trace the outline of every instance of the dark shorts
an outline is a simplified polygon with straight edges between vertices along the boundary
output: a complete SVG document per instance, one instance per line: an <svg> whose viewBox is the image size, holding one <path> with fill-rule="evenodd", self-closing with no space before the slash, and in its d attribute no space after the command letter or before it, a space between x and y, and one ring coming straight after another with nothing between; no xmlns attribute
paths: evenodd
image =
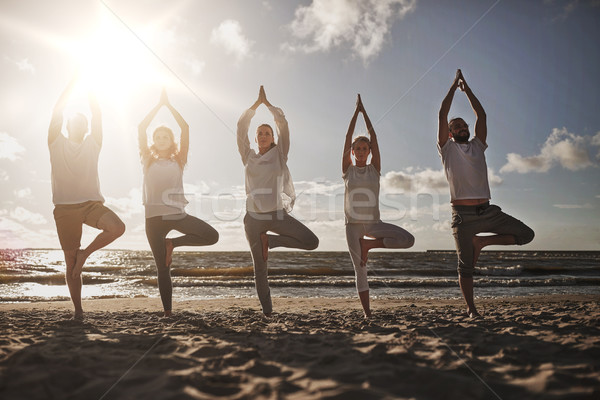
<svg viewBox="0 0 600 400"><path fill-rule="evenodd" d="M87 202L75 204L55 205L53 213L62 250L75 250L80 248L81 244L80 242L82 234L82 225L85 224L98 229L98 221L105 213L114 213L99 201L87 201Z"/></svg>
<svg viewBox="0 0 600 400"><path fill-rule="evenodd" d="M473 238L476 234L481 233L507 234L515 237L515 241L517 245L521 245L531 242L534 236L534 232L529 227L519 220L501 211L500 207L487 203L477 206L452 206L452 227L457 251L458 261L458 272L461 277L472 277L474 272L473 257Z"/></svg>

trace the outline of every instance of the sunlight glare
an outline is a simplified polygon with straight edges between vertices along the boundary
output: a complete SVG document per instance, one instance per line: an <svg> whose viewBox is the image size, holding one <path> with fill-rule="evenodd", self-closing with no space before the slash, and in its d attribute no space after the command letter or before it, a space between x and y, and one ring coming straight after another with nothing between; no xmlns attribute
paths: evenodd
<svg viewBox="0 0 600 400"><path fill-rule="evenodd" d="M109 101L113 104L122 106L128 103L139 88L144 85L151 84L159 84L165 80L157 67L158 63L155 58L139 39L120 22L108 15L104 15L97 29L88 37L75 45L72 52L79 66L80 83L83 87L96 93L99 100Z"/></svg>

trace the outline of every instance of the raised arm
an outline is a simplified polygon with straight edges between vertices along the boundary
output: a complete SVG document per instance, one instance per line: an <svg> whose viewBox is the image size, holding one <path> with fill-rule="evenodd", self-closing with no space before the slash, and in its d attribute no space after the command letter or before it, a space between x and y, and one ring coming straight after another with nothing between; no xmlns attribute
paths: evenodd
<svg viewBox="0 0 600 400"><path fill-rule="evenodd" d="M160 104L165 105L169 110L173 116L179 126L181 131L180 140L180 147L178 155L181 165L186 165L189 149L189 126L181 115L171 104L168 99L167 94L165 89L163 89L161 96Z"/></svg>
<svg viewBox="0 0 600 400"><path fill-rule="evenodd" d="M254 115L256 110L263 102L262 98L264 90L262 86L261 86L259 91L259 95L257 99L249 109L245 110L243 114L240 117L237 124L237 138L238 150L242 159L243 164L246 165L250 152L251 152L249 139L248 136L248 131L251 120Z"/></svg>
<svg viewBox="0 0 600 400"><path fill-rule="evenodd" d="M381 160L376 133L363 105L360 95L358 95L358 102L360 107L360 111L362 112L370 139L371 145L371 163L376 169L380 174L381 170Z"/></svg>
<svg viewBox="0 0 600 400"><path fill-rule="evenodd" d="M454 80L447 94L443 100L439 111L438 120L438 143L440 149L445 145L449 138L448 116L455 92L459 85L460 80L462 75L460 69L458 69Z"/></svg>
<svg viewBox="0 0 600 400"><path fill-rule="evenodd" d="M281 108L276 107L271 104L266 97L266 93L262 85L259 92L259 99L269 110L272 114L274 118L277 130L277 135L278 139L277 144L278 149L284 156L286 160L289 152L290 144L289 128L287 120Z"/></svg>
<svg viewBox="0 0 600 400"><path fill-rule="evenodd" d="M91 112L91 135L98 145L102 146L103 135L101 110L95 94L91 93L89 95L89 100Z"/></svg>
<svg viewBox="0 0 600 400"><path fill-rule="evenodd" d="M60 96L57 102L54 107L48 131L48 145L50 145L61 133L63 122L63 115L65 106L77 80L77 75L71 79L71 80L63 92Z"/></svg>
<svg viewBox="0 0 600 400"><path fill-rule="evenodd" d="M144 161L150 156L150 150L148 146L147 130L151 122L155 117L159 110L163 104L161 95L161 99L157 105L155 105L140 123L138 126L138 142L141 160Z"/></svg>
<svg viewBox="0 0 600 400"><path fill-rule="evenodd" d="M352 163L351 149L352 145L352 137L354 133L356 123L358 115L360 112L359 99L358 101L360 95L358 95L355 109L348 128L344 144L344 148L342 158L342 173L345 174L349 167Z"/></svg>
<svg viewBox="0 0 600 400"><path fill-rule="evenodd" d="M460 81L459 88L465 92L473 110L476 116L475 131L475 135L485 146L487 137L487 117L485 112L481 104L470 88L467 84L461 72L460 77Z"/></svg>

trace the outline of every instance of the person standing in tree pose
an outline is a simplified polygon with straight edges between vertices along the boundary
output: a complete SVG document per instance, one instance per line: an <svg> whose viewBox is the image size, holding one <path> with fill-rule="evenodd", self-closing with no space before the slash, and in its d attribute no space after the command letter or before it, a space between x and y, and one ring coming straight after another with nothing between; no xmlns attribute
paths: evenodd
<svg viewBox="0 0 600 400"><path fill-rule="evenodd" d="M452 208L452 227L457 251L459 282L460 288L467 305L467 314L471 317L479 317L473 298L473 272L482 248L492 245L523 245L532 241L535 233L522 222L502 212L500 207L488 203L491 197L489 187L487 166L484 152L487 148L487 129L486 114L481 104L468 85L459 68L449 91L443 101L439 113L437 147L449 185ZM448 115L457 87L465 93L476 116L475 137L469 141L470 132L467 123L461 118L454 118L448 121ZM477 236L481 232L494 233L490 236Z"/></svg>
<svg viewBox="0 0 600 400"><path fill-rule="evenodd" d="M342 170L345 187L344 205L347 241L351 258L355 272L356 287L364 312L365 318L369 318L371 314L367 276L367 263L369 250L376 248L411 248L414 243L414 238L409 232L395 225L382 222L380 218L379 199L381 160L376 133L366 112L359 93L357 97L356 107L346 134L342 159ZM363 136L359 136L352 140L357 118L362 112L370 138ZM367 163L370 154L371 162ZM354 156L355 164L353 164L352 156Z"/></svg>
<svg viewBox="0 0 600 400"><path fill-rule="evenodd" d="M172 316L172 284L170 270L174 248L184 246L205 246L215 244L219 237L218 232L207 223L186 213L184 208L188 202L184 196L183 181L183 171L187 161L189 146L189 126L177 110L170 104L165 90L163 90L159 102L140 123L138 129L138 138L140 154L144 174L143 191L143 200L145 208L145 226L147 238L155 260L158 277L158 284L165 317ZM180 128L181 132L179 147L175 141L173 130L163 125L157 127L152 134L152 146L148 146L147 129L158 112L164 106L170 111ZM172 229L184 234L172 239L165 237Z"/></svg>
<svg viewBox="0 0 600 400"><path fill-rule="evenodd" d="M66 268L66 280L75 309L74 319L83 319L83 312L81 300L82 282L82 269L87 259L93 252L106 246L122 235L125 230L125 225L114 212L106 207L100 189L98 174L98 162L103 138L100 106L92 94L89 98L92 116L90 135L85 136L88 131L88 122L85 115L78 113L69 119L66 126L67 138L62 134L63 116L64 109L77 80L75 77L68 85L58 100L54 108L48 132L48 144L50 153L53 202L55 206L53 213L60 243L65 256ZM103 231L84 249L80 249L83 223Z"/></svg>
<svg viewBox="0 0 600 400"><path fill-rule="evenodd" d="M295 199L295 193L292 179L287 164L290 143L288 123L281 109L273 106L267 99L263 86L261 85L258 98L252 106L241 115L237 125L237 144L245 170L246 206L247 213L244 218L245 233L250 246L254 267L256 289L264 314L269 317L273 311L268 280L267 262L269 249L281 247L311 250L317 248L319 240L307 227L290 215ZM255 141L258 146L258 153L250 147L248 136L249 125L257 109L261 104L265 105L273 115L277 130L278 142L275 143L274 132L271 126L267 124L259 125L256 131ZM267 234L268 231L276 234Z"/></svg>

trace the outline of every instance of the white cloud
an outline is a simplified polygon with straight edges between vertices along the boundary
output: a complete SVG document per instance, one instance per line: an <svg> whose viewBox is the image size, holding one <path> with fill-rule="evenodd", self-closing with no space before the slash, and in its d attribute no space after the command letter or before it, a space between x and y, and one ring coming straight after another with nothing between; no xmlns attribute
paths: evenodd
<svg viewBox="0 0 600 400"><path fill-rule="evenodd" d="M588 136L581 136L568 132L566 128L559 129L555 127L552 132L546 140L541 149L540 154L532 156L524 156L514 153L507 154L507 163L500 170L501 173L508 172L529 173L527 172L546 172L555 165L559 164L564 168L573 171L584 169L594 165L590 160L586 144L600 145L600 138L599 134L591 138Z"/></svg>
<svg viewBox="0 0 600 400"><path fill-rule="evenodd" d="M35 74L35 68L30 62L28 59L29 58L25 58L21 60L16 62L17 67L22 71L29 72L33 74Z"/></svg>
<svg viewBox="0 0 600 400"><path fill-rule="evenodd" d="M18 143L17 139L8 134L4 132L0 132L0 159L7 159L11 161L15 161L19 158L19 154L24 152L25 148Z"/></svg>
<svg viewBox="0 0 600 400"><path fill-rule="evenodd" d="M553 206L557 208L564 209L592 209L594 208L591 204L587 203L582 205L578 204L554 204Z"/></svg>
<svg viewBox="0 0 600 400"><path fill-rule="evenodd" d="M110 197L106 197L106 206L112 210L121 218L129 218L135 214L140 214L144 212L144 209L142 203L142 197L141 190L137 188L134 188L129 191L129 195L126 197L114 198Z"/></svg>
<svg viewBox="0 0 600 400"><path fill-rule="evenodd" d="M20 71L29 72L33 74L35 74L35 67L31 63L28 58L26 58L19 60L14 60L6 56L5 55L4 59L9 62L15 65Z"/></svg>
<svg viewBox="0 0 600 400"><path fill-rule="evenodd" d="M226 53L234 55L238 61L240 61L250 55L250 50L253 43L243 35L240 23L236 20L225 20L216 28L211 31L210 43L217 46L223 46Z"/></svg>
<svg viewBox="0 0 600 400"><path fill-rule="evenodd" d="M32 212L22 207L18 207L10 212L10 217L18 222L31 224L38 225L42 225L47 223L47 220L40 214Z"/></svg>
<svg viewBox="0 0 600 400"><path fill-rule="evenodd" d="M24 188L26 189L14 190L14 195L19 199L33 199L32 192L30 188Z"/></svg>
<svg viewBox="0 0 600 400"><path fill-rule="evenodd" d="M399 189L404 192L421 193L425 193L436 192L442 194L448 192L448 183L443 169L437 170L433 170L428 168L424 170L415 170L412 168L408 168L403 171L391 171L382 176L381 184L383 189L390 192L396 191ZM493 170L488 168L488 181L491 186L496 186L502 184L502 178L496 175Z"/></svg>
<svg viewBox="0 0 600 400"><path fill-rule="evenodd" d="M600 146L600 132L599 132L594 136L593 136L591 141L591 145L596 146ZM600 149L596 156L596 158L600 159Z"/></svg>
<svg viewBox="0 0 600 400"><path fill-rule="evenodd" d="M296 38L306 43L293 44L287 43L282 47L293 51L300 50L308 53L320 51L326 52L337 47L350 47L353 55L358 56L366 63L380 53L388 37L394 21L401 19L416 8L416 0L314 0L310 5L298 7L295 12L295 18L290 25L292 33Z"/></svg>
<svg viewBox="0 0 600 400"><path fill-rule="evenodd" d="M204 69L206 65L206 62L201 61L197 59L189 59L185 61L186 64L190 69L193 75L197 76L201 75L201 74Z"/></svg>
<svg viewBox="0 0 600 400"><path fill-rule="evenodd" d="M8 181L9 179L8 173L4 170L0 170L0 181Z"/></svg>
<svg viewBox="0 0 600 400"><path fill-rule="evenodd" d="M405 192L411 192L436 191L448 190L448 184L443 170L437 170L427 169L418 171L413 173L413 170L410 168L403 171L390 171L383 175L381 182L383 188L387 191L391 191L399 189Z"/></svg>

